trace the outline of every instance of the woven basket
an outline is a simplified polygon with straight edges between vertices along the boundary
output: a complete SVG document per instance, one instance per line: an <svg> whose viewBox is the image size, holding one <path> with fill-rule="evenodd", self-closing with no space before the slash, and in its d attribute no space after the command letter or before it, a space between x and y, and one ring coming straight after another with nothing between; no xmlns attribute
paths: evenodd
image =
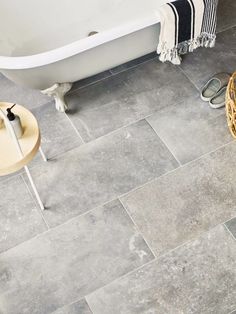
<svg viewBox="0 0 236 314"><path fill-rule="evenodd" d="M226 111L228 126L231 133L234 138L236 138L236 72L234 72L230 79L227 87L226 96Z"/></svg>

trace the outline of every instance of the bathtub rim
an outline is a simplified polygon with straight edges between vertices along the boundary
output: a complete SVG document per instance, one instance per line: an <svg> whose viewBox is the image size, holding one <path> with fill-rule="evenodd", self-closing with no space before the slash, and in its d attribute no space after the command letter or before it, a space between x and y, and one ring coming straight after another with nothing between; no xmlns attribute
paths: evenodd
<svg viewBox="0 0 236 314"><path fill-rule="evenodd" d="M10 56L0 56L0 70L15 70L30 69L39 67L54 63L73 56L77 54L81 53L111 41L145 28L160 23L160 17L157 11L152 17L137 20L131 23L122 25L121 27L115 27L92 36L84 38L70 44L41 53L27 56L12 57Z"/></svg>

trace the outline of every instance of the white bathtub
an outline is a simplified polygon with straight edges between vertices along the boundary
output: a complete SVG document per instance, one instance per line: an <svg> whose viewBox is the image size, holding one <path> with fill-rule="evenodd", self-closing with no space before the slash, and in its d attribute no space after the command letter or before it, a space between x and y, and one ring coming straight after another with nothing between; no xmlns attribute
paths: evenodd
<svg viewBox="0 0 236 314"><path fill-rule="evenodd" d="M7 77L16 83L36 89L45 90L54 85L54 87L44 92L57 97L61 97L70 86L64 86L59 92L53 93L57 90L55 83L73 82L96 74L138 57L142 56L155 50L158 42L159 26L158 7L168 1L164 0L74 0L23 0L19 1L11 0L0 0L0 71ZM97 31L98 34L88 37L90 31Z"/></svg>

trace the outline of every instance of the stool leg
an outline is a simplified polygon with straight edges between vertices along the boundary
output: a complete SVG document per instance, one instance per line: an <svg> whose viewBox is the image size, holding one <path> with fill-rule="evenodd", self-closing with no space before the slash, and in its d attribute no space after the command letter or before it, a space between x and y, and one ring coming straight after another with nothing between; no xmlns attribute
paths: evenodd
<svg viewBox="0 0 236 314"><path fill-rule="evenodd" d="M43 160L46 162L47 162L47 159L41 147L40 145L39 150Z"/></svg>
<svg viewBox="0 0 236 314"><path fill-rule="evenodd" d="M37 200L42 211L43 210L45 209L43 204L41 200L35 185L33 181L32 177L27 166L24 166L25 170L31 185Z"/></svg>

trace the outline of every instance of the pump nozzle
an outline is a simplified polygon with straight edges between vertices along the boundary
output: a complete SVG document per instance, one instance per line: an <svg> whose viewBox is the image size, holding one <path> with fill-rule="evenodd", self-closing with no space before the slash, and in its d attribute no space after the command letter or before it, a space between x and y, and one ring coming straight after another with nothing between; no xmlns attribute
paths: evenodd
<svg viewBox="0 0 236 314"><path fill-rule="evenodd" d="M15 116L13 112L11 112L11 109L17 104L12 105L10 108L7 108L7 118L10 120L8 121L12 121L15 120Z"/></svg>

